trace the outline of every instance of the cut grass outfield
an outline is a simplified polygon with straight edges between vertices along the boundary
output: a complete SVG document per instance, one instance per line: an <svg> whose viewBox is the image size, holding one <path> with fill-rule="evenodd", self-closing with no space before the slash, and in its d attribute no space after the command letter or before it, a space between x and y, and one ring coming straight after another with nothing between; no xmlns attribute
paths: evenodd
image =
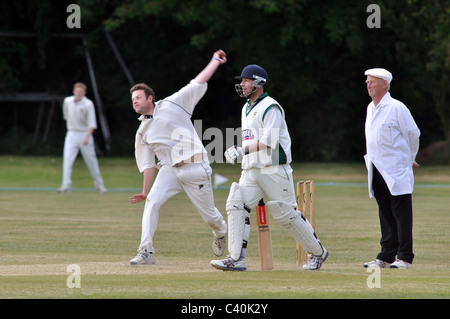
<svg viewBox="0 0 450 319"><path fill-rule="evenodd" d="M247 272L237 273L216 271L208 263L214 257L211 250L212 234L184 194L178 194L161 208L160 221L155 238L157 264L153 266L133 267L127 263L135 254L139 243L143 204L128 205L128 197L142 186L142 177L137 170L133 158L99 158L101 171L109 192L105 194L94 193L91 177L80 157L75 163L73 177L74 192L67 194L56 194L55 189L61 185L61 158L0 156L0 298L109 298L232 299L249 298L253 299L338 298L450 298L449 212L450 202L450 168L443 166L423 166L416 170L416 187L413 195L414 207L414 245L416 257L413 270L381 269L380 288L369 288L367 282L370 275L362 266L364 262L373 259L379 250L379 227L376 202L368 197L364 164L293 164L295 180L312 179L316 181L316 212L317 234L330 253L330 257L319 271L309 272L300 270L295 263L295 244L287 232L271 219L275 269L271 271L260 271L254 214L251 215L252 230L248 249ZM239 179L240 167L224 164L214 164L213 171L229 178L225 186ZM81 288L67 288L67 265L75 264L80 267ZM216 205L226 217L224 208L228 189L217 189L215 193Z"/></svg>

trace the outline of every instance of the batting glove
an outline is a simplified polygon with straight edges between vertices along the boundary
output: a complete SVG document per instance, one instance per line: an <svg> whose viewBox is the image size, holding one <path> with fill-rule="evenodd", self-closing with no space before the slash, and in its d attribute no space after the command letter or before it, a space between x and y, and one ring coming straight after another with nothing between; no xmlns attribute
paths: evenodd
<svg viewBox="0 0 450 319"><path fill-rule="evenodd" d="M236 145L234 145L227 149L224 153L225 158L228 163L234 164L242 159L242 158L244 154L244 150L243 148Z"/></svg>

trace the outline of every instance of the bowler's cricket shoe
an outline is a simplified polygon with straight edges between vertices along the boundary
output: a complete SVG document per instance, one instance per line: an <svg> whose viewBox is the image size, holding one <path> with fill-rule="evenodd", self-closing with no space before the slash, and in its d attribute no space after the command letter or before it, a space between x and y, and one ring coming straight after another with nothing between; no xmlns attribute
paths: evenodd
<svg viewBox="0 0 450 319"><path fill-rule="evenodd" d="M143 248L145 249L140 249L138 250L138 254L134 258L130 260L130 265L136 265L155 264L156 262L156 260L153 253L152 252L148 252L147 249Z"/></svg>
<svg viewBox="0 0 450 319"><path fill-rule="evenodd" d="M395 263L390 264L389 268L409 269L412 268L412 264L402 260L398 259L394 262Z"/></svg>
<svg viewBox="0 0 450 319"><path fill-rule="evenodd" d="M317 256L311 255L313 254L308 255L308 260L307 262L303 267L304 270L316 270L320 269L323 263L328 257L328 252L323 246L323 253L321 256Z"/></svg>
<svg viewBox="0 0 450 319"><path fill-rule="evenodd" d="M375 260L368 262L364 263L364 268L389 268L389 267L391 264L382 260L378 259L375 259Z"/></svg>
<svg viewBox="0 0 450 319"><path fill-rule="evenodd" d="M222 256L224 252L226 245L225 236L224 236L220 238L215 237L213 242L212 247L214 254L218 257Z"/></svg>
<svg viewBox="0 0 450 319"><path fill-rule="evenodd" d="M245 258L241 258L237 261L233 260L230 256L226 256L228 257L222 260L213 260L210 262L212 266L220 270L227 271L246 271Z"/></svg>

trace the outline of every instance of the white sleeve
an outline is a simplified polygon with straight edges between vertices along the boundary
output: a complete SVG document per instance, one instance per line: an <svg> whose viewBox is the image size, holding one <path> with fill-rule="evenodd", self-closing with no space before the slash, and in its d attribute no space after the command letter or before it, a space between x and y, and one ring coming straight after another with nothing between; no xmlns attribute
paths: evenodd
<svg viewBox="0 0 450 319"><path fill-rule="evenodd" d="M67 107L68 100L67 99L69 98L65 98L63 102L63 119L67 121L68 112Z"/></svg>
<svg viewBox="0 0 450 319"><path fill-rule="evenodd" d="M259 142L269 147L274 148L276 147L280 137L279 138L280 129L282 125L282 119L283 121L282 113L279 107L275 104L270 106L267 110L263 120L264 122L261 138L260 137Z"/></svg>
<svg viewBox="0 0 450 319"><path fill-rule="evenodd" d="M97 124L96 119L95 108L93 102L89 100L88 103L88 115L87 113L88 121L88 127L93 129L97 129Z"/></svg>
<svg viewBox="0 0 450 319"><path fill-rule="evenodd" d="M141 137L139 133L136 134L135 147L135 153L136 161L138 168L138 170L142 173L145 169L155 167L156 163L155 158L155 154L148 144L144 143L141 139Z"/></svg>
<svg viewBox="0 0 450 319"><path fill-rule="evenodd" d="M410 148L411 154L411 159L413 163L414 161L419 149L419 138L421 133L411 114L409 110L405 105L401 109L399 119L400 128L404 137L408 143Z"/></svg>
<svg viewBox="0 0 450 319"><path fill-rule="evenodd" d="M206 92L207 88L207 82L201 84L196 82L195 80L191 80L190 83L172 95L165 99L175 103L182 107L189 115L191 118L196 105Z"/></svg>

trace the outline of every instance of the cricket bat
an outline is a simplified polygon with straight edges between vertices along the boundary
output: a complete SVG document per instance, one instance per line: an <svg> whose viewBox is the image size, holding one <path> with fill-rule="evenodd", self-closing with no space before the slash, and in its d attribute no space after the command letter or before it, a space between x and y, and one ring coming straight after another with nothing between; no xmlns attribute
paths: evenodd
<svg viewBox="0 0 450 319"><path fill-rule="evenodd" d="M262 198L257 207L257 224L258 238L261 266L261 270L269 270L273 269L273 256L272 247L271 234L269 225L269 221L266 214L265 204Z"/></svg>

